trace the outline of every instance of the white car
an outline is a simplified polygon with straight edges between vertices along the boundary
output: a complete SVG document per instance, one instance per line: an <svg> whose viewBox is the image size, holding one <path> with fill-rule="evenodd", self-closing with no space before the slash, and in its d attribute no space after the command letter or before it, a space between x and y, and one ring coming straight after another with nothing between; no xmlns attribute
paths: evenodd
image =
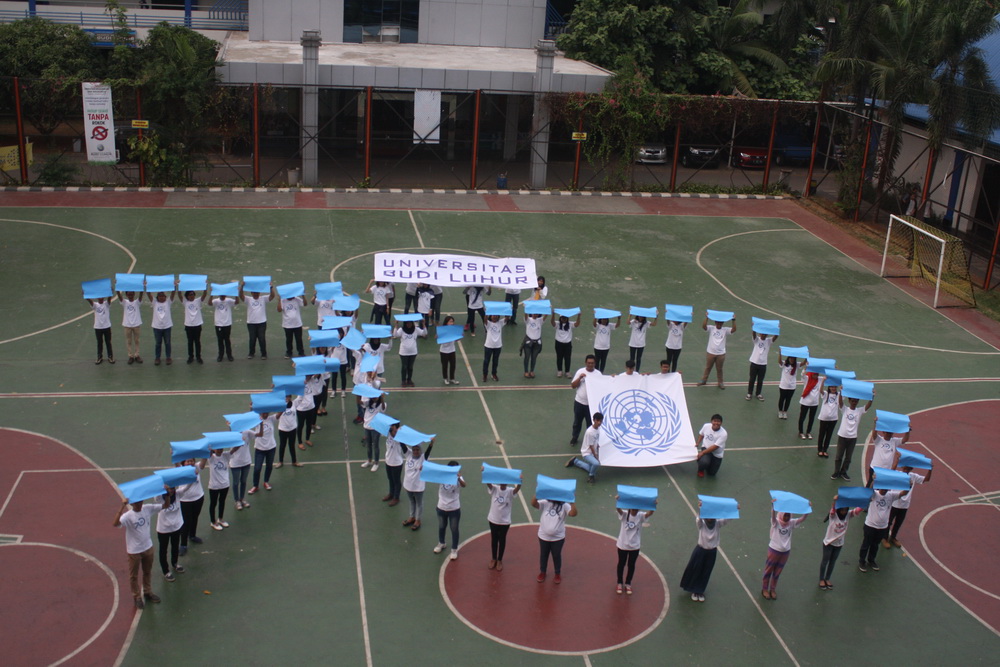
<svg viewBox="0 0 1000 667"><path fill-rule="evenodd" d="M665 144L659 143L649 143L640 147L637 152L636 162L643 164L665 164L668 159L668 150Z"/></svg>

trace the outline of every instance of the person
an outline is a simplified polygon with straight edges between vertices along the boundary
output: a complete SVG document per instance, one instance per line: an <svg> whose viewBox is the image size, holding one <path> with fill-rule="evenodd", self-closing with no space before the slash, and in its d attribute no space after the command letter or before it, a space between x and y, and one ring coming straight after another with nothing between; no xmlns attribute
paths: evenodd
<svg viewBox="0 0 1000 667"><path fill-rule="evenodd" d="M788 411L792 397L797 386L797 374L799 366L798 358L787 356L781 368L779 383L778 418L786 421L788 417Z"/></svg>
<svg viewBox="0 0 1000 667"><path fill-rule="evenodd" d="M914 469L910 466L903 466L900 471L907 473L910 479L910 491L893 501L890 512L887 535L882 539L881 543L884 548L901 547L901 543L898 539L898 533L905 520L912 498L914 485L930 482L933 470L928 470L926 477L911 471Z"/></svg>
<svg viewBox="0 0 1000 667"><path fill-rule="evenodd" d="M495 485L487 483L486 488L491 498L488 520L491 536L491 558L488 568L499 572L503 570L503 559L505 554L507 534L512 520L512 498L522 490L520 482L512 487L506 484Z"/></svg>
<svg viewBox="0 0 1000 667"><path fill-rule="evenodd" d="M104 347L107 346L108 360L111 365L115 363L111 339L110 298L101 297L96 299L86 298L92 309L94 317L94 328L97 346L97 358L94 365L100 365L104 359Z"/></svg>
<svg viewBox="0 0 1000 667"><path fill-rule="evenodd" d="M483 323L485 331L483 373L483 382L487 382L487 372L491 371L492 379L499 382L498 367L499 359L502 348L502 329L508 318L495 315L491 315L486 317Z"/></svg>
<svg viewBox="0 0 1000 667"><path fill-rule="evenodd" d="M512 316L507 324L511 326L516 325L516 315L518 311L521 290L518 288L507 288L505 291L505 300L507 303L511 303L513 316Z"/></svg>
<svg viewBox="0 0 1000 667"><path fill-rule="evenodd" d="M401 364L401 387L415 387L412 380L415 361L418 352L417 339L427 337L426 321L421 323L424 326L417 326L411 321L405 321L393 331L392 337L400 339L399 353Z"/></svg>
<svg viewBox="0 0 1000 667"><path fill-rule="evenodd" d="M252 487L248 491L249 495L256 494L259 489L261 470L264 467L264 479L263 486L265 490L272 490L269 480L273 469L273 463L276 446L274 435L276 420L275 415L263 411L261 415L262 422L257 428L254 435L254 461Z"/></svg>
<svg viewBox="0 0 1000 667"><path fill-rule="evenodd" d="M424 461L429 459L434 443L432 438L424 452L419 444L407 447L404 456L403 488L407 493L409 501L410 511L408 518L404 520L402 525L415 531L420 529L423 506L423 495L426 483L420 477Z"/></svg>
<svg viewBox="0 0 1000 667"><path fill-rule="evenodd" d="M905 444L911 434L908 432L897 435L888 431L879 430L877 415L876 417L873 430L873 438L871 444L873 453L869 464L866 487L871 488L874 481L874 468L895 469L899 458L897 448Z"/></svg>
<svg viewBox="0 0 1000 667"><path fill-rule="evenodd" d="M637 316L634 318L630 318L628 322L631 331L629 343L629 360L635 362L636 372L641 372L641 367L642 357L646 343L646 335L650 327L655 327L657 322L655 317L649 322L645 316Z"/></svg>
<svg viewBox="0 0 1000 667"><path fill-rule="evenodd" d="M618 558L616 570L617 579L616 594L623 594L623 589L628 596L633 594L631 583L634 575L636 562L639 554L641 543L641 533L644 525L653 514L653 510L642 511L635 509L626 509L616 508L620 524L619 534L616 543Z"/></svg>
<svg viewBox="0 0 1000 667"><path fill-rule="evenodd" d="M458 386L459 382L455 379L456 361L456 341L439 344L439 351L443 381L445 385L453 384ZM453 316L447 315L444 320L444 326L455 325L455 320Z"/></svg>
<svg viewBox="0 0 1000 667"><path fill-rule="evenodd" d="M417 298L417 291L418 283L406 283L404 290L405 294L404 309L404 314L408 314L412 307L412 309L416 310Z"/></svg>
<svg viewBox="0 0 1000 667"><path fill-rule="evenodd" d="M460 500L460 490L466 486L466 482L459 472L456 484L439 484L437 509L438 523L438 543L433 550L434 554L441 553L446 547L445 539L446 527L450 529L452 540L450 560L457 560L459 552L459 524L461 515ZM458 467L459 463L453 460L446 464L450 467Z"/></svg>
<svg viewBox="0 0 1000 667"><path fill-rule="evenodd" d="M311 438L314 431L319 429L316 424L317 416L316 398L322 387L322 382L318 374L306 376L304 384L304 390L302 396L297 396L293 402L296 413L296 437L299 450L304 450L305 446L312 447L313 445Z"/></svg>
<svg viewBox="0 0 1000 667"><path fill-rule="evenodd" d="M327 355L328 357L339 361L339 372L331 377L330 387L331 391L331 396L336 397L337 376L339 375L340 382L341 398L347 397L346 387L347 379L350 373L351 366L348 360L350 356L346 347L339 341L346 333L346 329L341 329L337 346L329 348Z"/></svg>
<svg viewBox="0 0 1000 667"><path fill-rule="evenodd" d="M726 327L724 322L716 320L710 330L708 323L708 317L706 316L701 327L708 333L708 341L706 351L706 364L702 379L698 382L698 386L706 385L711 369L715 368L719 389L725 389L723 369L726 355L726 343L729 336L736 332L737 327L735 314L732 319L732 327Z"/></svg>
<svg viewBox="0 0 1000 667"><path fill-rule="evenodd" d="M720 530L729 521L725 519L705 519L699 516L696 522L698 530L698 540L682 575L680 583L683 590L690 593L692 601L705 602L705 594L716 560L718 547L720 542Z"/></svg>
<svg viewBox="0 0 1000 667"><path fill-rule="evenodd" d="M586 384L586 378L594 373L601 374L596 368L596 357L588 354L585 359L585 366L575 372L570 386L575 390L574 409L570 446L572 447L578 445L578 439L582 424L585 420L589 429L592 423Z"/></svg>
<svg viewBox="0 0 1000 667"><path fill-rule="evenodd" d="M187 363L192 364L196 359L199 364L203 363L201 355L201 337L203 322L202 304L209 294L207 288L199 298L193 290L184 291L184 322L188 354Z"/></svg>
<svg viewBox="0 0 1000 667"><path fill-rule="evenodd" d="M537 358L542 349L542 327L545 321L543 314L525 314L525 336L522 343L521 349L524 359L524 378L535 378L535 369Z"/></svg>
<svg viewBox="0 0 1000 667"><path fill-rule="evenodd" d="M833 432L838 419L839 401L839 384L827 384L832 381L828 378L823 381L824 388L821 394L820 407L818 416L819 426L817 449L819 457L828 458L828 450L830 446Z"/></svg>
<svg viewBox="0 0 1000 667"><path fill-rule="evenodd" d="M380 456L380 433L372 425L372 421L378 413L386 412L386 405L382 394L373 398L363 398L364 412L363 420L364 428L364 439L367 449L367 460L361 464L362 468L370 468L371 472L376 472L379 466Z"/></svg>
<svg viewBox="0 0 1000 667"><path fill-rule="evenodd" d="M906 203L906 207L904 215L909 216L916 216L919 202L921 194L919 189L917 186L913 186L906 197L904 199Z"/></svg>
<svg viewBox="0 0 1000 667"><path fill-rule="evenodd" d="M717 413L712 415L709 423L704 424L700 431L696 445L699 449L697 477L703 478L706 473L710 476L715 476L721 466L728 437L728 432L722 427L723 417Z"/></svg>
<svg viewBox="0 0 1000 667"><path fill-rule="evenodd" d="M231 458L231 453L220 449L211 451L209 462L209 512L212 528L219 531L229 527L229 523L224 519L225 505L230 486L229 475L229 462Z"/></svg>
<svg viewBox="0 0 1000 667"><path fill-rule="evenodd" d="M754 394L759 401L765 401L761 391L766 372L771 346L778 339L778 335L768 335L752 331L752 340L753 344L751 354L749 358L750 367L746 398L749 402Z"/></svg>
<svg viewBox="0 0 1000 667"><path fill-rule="evenodd" d="M539 573L535 579L541 584L546 580L548 561L551 554L554 572L553 583L561 584L562 551L565 543L566 528L565 523L567 517L575 517L578 513L575 503L571 502L556 501L534 497L531 503L534 508L539 509L541 513L539 522L538 537L540 550Z"/></svg>
<svg viewBox="0 0 1000 667"><path fill-rule="evenodd" d="M378 364L376 370L377 375L380 379L383 378L385 371L384 359L386 354L391 351L391 339L384 346L379 338L369 338L362 346L361 350L357 351L354 356L358 362L367 354L375 355L379 357Z"/></svg>
<svg viewBox="0 0 1000 667"><path fill-rule="evenodd" d="M213 308L213 319L217 341L218 349L217 362L222 362L224 357L231 363L233 359L231 338L233 309L240 301L239 297L229 297L221 295L210 300Z"/></svg>
<svg viewBox="0 0 1000 667"><path fill-rule="evenodd" d="M130 503L126 499L121 506L117 509L112 527L124 527L130 585L135 607L140 610L144 608L144 599L157 604L162 600L152 591L151 575L153 562L153 549L149 526L151 517L162 509L162 504L145 503L141 501ZM169 487L163 487L168 491Z"/></svg>
<svg viewBox="0 0 1000 667"><path fill-rule="evenodd" d="M326 299L320 299L317 291L315 291L310 303L316 307L317 322L316 329L323 329L324 318L335 316L336 312L333 307L334 302L334 298Z"/></svg>
<svg viewBox="0 0 1000 667"><path fill-rule="evenodd" d="M298 430L298 411L295 404L293 395L289 394L285 396L286 404L285 408L280 414L277 422L279 438L278 462L274 464L275 468L283 467L286 446L290 454L293 466L298 467L296 448L296 442ZM305 444L298 444L298 448L305 450Z"/></svg>
<svg viewBox="0 0 1000 667"><path fill-rule="evenodd" d="M863 539L859 554L859 571L865 573L870 569L876 572L880 569L876 559L878 547L887 534L891 507L899 498L908 494L908 490L896 490L876 489L871 498L863 528Z"/></svg>
<svg viewBox="0 0 1000 667"><path fill-rule="evenodd" d="M373 306L369 321L373 322L377 325L385 323L390 325L390 319L388 309L389 282L377 281L373 278L369 282L364 292L372 294Z"/></svg>
<svg viewBox="0 0 1000 667"><path fill-rule="evenodd" d="M196 470L197 476L195 481L177 487L177 498L180 502L183 524L181 530L179 556L185 556L188 550L188 544L203 544L203 539L197 535L197 525L204 502L204 490L201 479L201 472L206 467L207 459L190 459L185 461L181 465L193 466Z"/></svg>
<svg viewBox="0 0 1000 667"><path fill-rule="evenodd" d="M267 359L266 329L267 325L267 315L266 308L269 301L276 297L274 285L270 285L268 294L262 294L258 292L251 292L249 298L244 291L245 284L241 283L238 299L246 304L247 310L247 326L249 341L248 359L254 359L259 343L262 361Z"/></svg>
<svg viewBox="0 0 1000 667"><path fill-rule="evenodd" d="M592 423L585 433L579 457L575 456L571 457L564 466L568 468L575 466L588 473L588 483L594 483L596 479L596 472L600 468L599 453L599 429L603 421L603 413L597 412L592 415Z"/></svg>
<svg viewBox="0 0 1000 667"><path fill-rule="evenodd" d="M301 314L301 309L306 306L303 296L296 296L288 298L279 298L277 305L277 309L282 318L282 326L285 336L285 359L292 358L293 344L294 340L296 354L300 357L305 356L303 340L303 326Z"/></svg>
<svg viewBox="0 0 1000 667"><path fill-rule="evenodd" d="M536 283L536 287L532 289L532 293L527 300L545 300L548 296L548 289L546 285L546 280L544 276L537 276Z"/></svg>
<svg viewBox="0 0 1000 667"><path fill-rule="evenodd" d="M550 322L555 329L555 348L557 368L556 377L570 377L570 368L573 343L573 329L579 326L581 316L579 312L574 323L566 316L558 316L553 312Z"/></svg>
<svg viewBox="0 0 1000 667"><path fill-rule="evenodd" d="M689 323L670 320L667 320L668 335L665 343L666 355L666 359L670 367L670 372L677 372L678 362L680 354L682 350L684 332Z"/></svg>
<svg viewBox="0 0 1000 667"><path fill-rule="evenodd" d="M382 498L382 502L388 502L388 506L392 507L398 504L402 486L402 475L404 460L401 444L395 438L400 425L398 421L390 426L386 438L386 448L384 461L389 488L388 493Z"/></svg>
<svg viewBox="0 0 1000 667"><path fill-rule="evenodd" d="M128 357L128 364L143 363L140 354L140 336L142 321L141 310L142 292L127 291L123 293L118 291L117 297L123 308L123 316L122 325L124 330Z"/></svg>
<svg viewBox="0 0 1000 667"><path fill-rule="evenodd" d="M154 365L161 365L161 348L166 354L166 365L172 365L172 350L171 339L172 325L171 304L176 296L176 290L169 293L169 299L166 292L159 292L154 296L150 295L150 301L153 312L151 325L154 333Z"/></svg>
<svg viewBox="0 0 1000 667"><path fill-rule="evenodd" d="M842 394L838 398L838 404L841 414L840 425L837 432L838 438L836 451L834 472L831 476L831 480L840 478L850 482L849 469L853 454L856 445L861 418L870 409L874 399L874 390L873 393L873 400L868 400L864 407L858 407L859 402L858 398L849 398L846 405Z"/></svg>
<svg viewBox="0 0 1000 667"><path fill-rule="evenodd" d="M812 439L812 430L819 403L823 382L823 376L816 372L808 371L804 374L805 380L802 394L799 401L800 405L800 411L798 421L799 439ZM822 457L822 453L818 452L818 456Z"/></svg>
<svg viewBox="0 0 1000 667"><path fill-rule="evenodd" d="M609 318L593 319L593 325L595 329L594 348L594 354L596 361L596 366L597 370L603 373L605 369L608 355L611 345L611 333L621 325L621 316L618 317L615 323L611 323Z"/></svg>
<svg viewBox="0 0 1000 667"><path fill-rule="evenodd" d="M433 295L431 306L431 320L435 326L439 326L441 319L441 311L443 300L443 288L438 285L430 285Z"/></svg>
<svg viewBox="0 0 1000 667"><path fill-rule="evenodd" d="M808 515L794 518L791 513L786 512L778 513L772 507L771 514L770 538L762 583L762 595L765 599L776 600L777 596L776 590L778 581L789 556L791 547L792 531L802 523Z"/></svg>
<svg viewBox="0 0 1000 667"><path fill-rule="evenodd" d="M176 489L168 488L162 497L162 509L157 515L156 527L158 546L158 559L165 581L174 582L176 578L174 573L181 574L185 573L185 568L178 563L180 535L183 523L183 519L179 503L176 497Z"/></svg>
<svg viewBox="0 0 1000 667"><path fill-rule="evenodd" d="M835 495L828 515L825 520L828 524L823 541L822 557L820 567L819 589L824 590L832 590L833 585L830 579L839 554L843 546L849 520L862 512L862 508L836 508L836 502L839 496Z"/></svg>
<svg viewBox="0 0 1000 667"><path fill-rule="evenodd" d="M257 429L247 429L242 432L243 444L232 449L229 463L232 481L233 498L235 507L238 511L251 506L245 499L247 488L247 481L252 462L250 452L251 446Z"/></svg>
<svg viewBox="0 0 1000 667"><path fill-rule="evenodd" d="M478 313L484 324L486 320L484 301L484 296L491 294L491 288L480 286L475 286L469 285L463 291L467 301L467 321L464 329L469 331L471 336L475 337L476 314Z"/></svg>
<svg viewBox="0 0 1000 667"><path fill-rule="evenodd" d="M429 285L425 283L418 283L416 294L417 299L416 310L423 318L422 324L424 328L430 327L433 323L433 316L432 311L435 294L433 288Z"/></svg>

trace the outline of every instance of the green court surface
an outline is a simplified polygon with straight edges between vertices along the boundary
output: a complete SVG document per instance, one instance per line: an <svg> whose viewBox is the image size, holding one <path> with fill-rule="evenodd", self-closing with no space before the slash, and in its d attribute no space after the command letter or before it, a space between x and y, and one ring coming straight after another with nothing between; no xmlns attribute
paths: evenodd
<svg viewBox="0 0 1000 667"><path fill-rule="evenodd" d="M208 526L207 496L199 531L206 541L183 558L189 573L168 584L154 565L154 588L164 601L141 612L121 664L541 665L762 664L995 664L1000 648L996 552L1000 538L996 519L977 530L975 554L994 554L991 563L956 557L956 579L929 572L913 553L881 550L881 572L861 575L855 565L863 518L853 521L829 592L816 589L825 513L839 483L829 480L832 463L816 457L814 442L797 438L798 388L787 422L776 419L778 356L772 353L763 403L745 400L751 316L782 319L780 344L802 345L877 384L876 407L908 414L978 400L994 426L1000 397L1000 351L914 299L793 222L783 218L366 210L7 208L0 212L5 316L0 321L0 428L21 429L66 442L120 483L169 464L168 442L226 428L221 415L248 410L248 393L268 389L271 375L290 373L278 314L270 309L269 360L246 360L245 309L236 308L233 331L235 362L217 363L209 311L203 336L205 365L187 365L181 309L174 306L173 366L154 367L148 308L142 333L143 365L127 365L119 304L111 309L117 365L96 365L92 320L79 282L129 271L148 274L207 273L214 283L271 274L275 283L341 280L348 292L362 291L371 276L373 252L393 250L534 257L556 307L583 306L585 315L574 342L573 368L581 367L593 339L589 308L693 304L697 320L687 331L680 363L692 425L697 429L718 411L731 437L718 477L697 480L693 463L646 469L603 468L593 486L578 469L566 470L574 392L556 375L551 326L546 328L536 379L525 379L517 351L524 327L506 327L498 382L481 383L482 333L459 344L459 387L442 387L436 343L422 340L412 389L399 390L399 360L394 350L385 360L388 413L421 431L437 434L432 460L460 460L469 485L462 493L462 541L487 531L488 496L479 482L480 461L523 469L529 502L536 473L577 478L579 515L568 523L616 537L614 499L616 483L659 487L659 509L643 533L642 549L669 585L665 614L647 635L607 652L547 654L501 644L469 627L451 610L443 592L442 568L459 568L464 580L492 576L484 562L436 556L435 486L428 484L421 532L402 529L407 502L385 506L386 475L360 468L364 453L351 397L333 399L301 467L274 471L274 490L253 495L251 510L226 512L232 527L219 533ZM698 493L738 498L743 518L723 528L720 556L704 604L693 603L678 582L697 537L695 517ZM811 498L815 512L796 533L777 602L762 600L758 589L768 543L769 489L786 489ZM587 587L612 599L613 614L576 609L577 623L546 630L583 635L591 625L634 623L625 597L615 600L615 544L583 561L569 536L564 553L563 587ZM970 460L944 423L937 434L914 432L956 475L979 474L983 493L1000 490L996 429L982 429L991 451L986 460ZM704 364L705 337L697 315L706 308L736 311L739 330L730 340L725 370L728 390L695 386ZM917 494L901 540L923 540L920 517L937 506ZM642 370L656 372L667 333L662 321L649 334ZM93 529L120 547L124 538L109 525L116 498L108 492ZM628 355L628 332L614 333L607 372L620 372ZM442 307L465 323L465 308L458 288L448 289ZM981 607L954 593L962 578L980 582ZM534 572L535 548L505 557L511 577L519 564ZM648 572L635 582L636 599L661 582ZM514 523L536 522L539 513L517 503ZM109 565L127 587L124 552ZM855 484L863 484L860 447L852 469ZM957 480L944 469L934 480L941 488ZM302 319L315 326L315 309L306 308ZM939 548L963 555L961 542Z"/></svg>

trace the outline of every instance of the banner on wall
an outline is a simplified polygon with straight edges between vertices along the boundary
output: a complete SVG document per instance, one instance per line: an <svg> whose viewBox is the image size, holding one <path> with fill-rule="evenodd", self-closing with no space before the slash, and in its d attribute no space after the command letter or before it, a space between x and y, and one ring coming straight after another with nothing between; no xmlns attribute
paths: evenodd
<svg viewBox="0 0 1000 667"><path fill-rule="evenodd" d="M374 263L375 281L396 282L420 282L445 287L476 285L503 288L513 288L527 289L537 287L535 260L526 258L492 258L446 254L376 253Z"/></svg>
<svg viewBox="0 0 1000 667"><path fill-rule="evenodd" d="M647 467L693 461L698 457L695 439L688 414L681 376L677 373L644 375L623 373L615 376L594 374L588 377L586 384L590 408L594 412L602 412L604 419L599 431L599 458L602 466L629 467Z"/></svg>
<svg viewBox="0 0 1000 667"><path fill-rule="evenodd" d="M413 144L438 144L440 140L440 127L442 122L441 113L441 92L437 90L427 90L415 89L414 94L414 127Z"/></svg>
<svg viewBox="0 0 1000 667"><path fill-rule="evenodd" d="M92 82L82 82L82 91L84 126L88 161L92 163L107 164L113 164L117 162L117 155L115 143L111 87L103 84Z"/></svg>

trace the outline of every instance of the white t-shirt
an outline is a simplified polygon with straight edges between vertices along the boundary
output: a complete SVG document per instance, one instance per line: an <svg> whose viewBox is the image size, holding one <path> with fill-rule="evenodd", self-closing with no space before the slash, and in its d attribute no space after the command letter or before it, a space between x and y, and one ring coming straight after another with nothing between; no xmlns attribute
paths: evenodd
<svg viewBox="0 0 1000 667"><path fill-rule="evenodd" d="M753 347L749 359L750 363L760 365L767 365L770 349L775 337L768 335L757 335L753 342ZM710 333L713 330L709 329Z"/></svg>
<svg viewBox="0 0 1000 667"><path fill-rule="evenodd" d="M201 472L204 468L204 462L198 461L195 465L198 474L197 478L194 482L176 487L176 497L181 502L194 502L204 497L204 491L201 479Z"/></svg>
<svg viewBox="0 0 1000 667"><path fill-rule="evenodd" d="M555 326L555 341L561 343L572 343L573 339L573 335L574 323L571 321L566 324L566 328L563 328L559 321L557 319Z"/></svg>
<svg viewBox="0 0 1000 667"><path fill-rule="evenodd" d="M542 333L542 329L544 322L544 316L526 315L524 320L525 322L525 333L526 337L533 341L540 341Z"/></svg>
<svg viewBox="0 0 1000 667"><path fill-rule="evenodd" d="M375 416L386 411L386 403L383 401L376 404L369 400L368 400L364 407L363 416L363 425L365 429L372 430L371 423Z"/></svg>
<svg viewBox="0 0 1000 667"><path fill-rule="evenodd" d="M302 327L301 309L304 305L304 301L302 297L295 297L287 299L280 299L282 322L282 328L297 328Z"/></svg>
<svg viewBox="0 0 1000 667"><path fill-rule="evenodd" d="M442 354L447 354L456 352L456 341L450 341L452 342L444 343L439 345L439 352Z"/></svg>
<svg viewBox="0 0 1000 667"><path fill-rule="evenodd" d="M251 464L250 446L254 437L255 429L242 431L241 435L245 444L235 448L232 452L230 462L230 468L240 468Z"/></svg>
<svg viewBox="0 0 1000 667"><path fill-rule="evenodd" d="M687 326L687 323L670 321L668 324L668 335L665 344L665 348L676 350L682 349L684 332Z"/></svg>
<svg viewBox="0 0 1000 667"><path fill-rule="evenodd" d="M401 327L393 331L393 337L400 339L399 356L416 356L418 352L417 338L427 335L427 330L419 327L414 327L413 331L408 333Z"/></svg>
<svg viewBox="0 0 1000 667"><path fill-rule="evenodd" d="M637 348L644 348L646 344L646 338L650 325L648 320L641 323L637 320L629 320L629 325L631 329L629 344L630 347Z"/></svg>
<svg viewBox="0 0 1000 667"><path fill-rule="evenodd" d="M236 301L232 298L215 297L210 301L213 307L214 321L214 326L223 327L232 325L232 314Z"/></svg>
<svg viewBox="0 0 1000 667"><path fill-rule="evenodd" d="M868 514L865 521L865 525L878 529L887 528L889 521L889 517L893 503L897 501L903 491L897 490L890 490L883 495L877 491L873 495L868 508Z"/></svg>
<svg viewBox="0 0 1000 667"><path fill-rule="evenodd" d="M103 304L95 300L91 303L94 316L94 329L105 329L111 327L110 312L110 304L108 300L105 300Z"/></svg>
<svg viewBox="0 0 1000 667"><path fill-rule="evenodd" d="M380 339L380 343L378 348L373 348L370 342L366 342L362 347L361 352L379 356L379 360L376 371L380 375L384 374L385 370L384 363L384 358L386 353L391 350L391 343ZM361 367L359 363L357 367Z"/></svg>
<svg viewBox="0 0 1000 667"><path fill-rule="evenodd" d="M723 458L728 436L727 432L724 427L720 426L718 431L713 430L711 422L704 424L699 434L703 436L702 447L708 447L715 444L718 448L712 451L712 455L716 458Z"/></svg>
<svg viewBox="0 0 1000 667"><path fill-rule="evenodd" d="M460 492L461 488L460 484L439 484L437 509L444 511L452 511L460 509ZM459 474L459 479L463 478Z"/></svg>
<svg viewBox="0 0 1000 667"><path fill-rule="evenodd" d="M171 306L172 302L169 296L162 302L157 301L155 295L151 303L152 313L152 329L167 329L172 328L172 323Z"/></svg>
<svg viewBox="0 0 1000 667"><path fill-rule="evenodd" d="M513 487L508 485L506 489L501 489L499 485L488 485L487 490L491 497L491 502L488 517L488 522L498 525L510 525L512 516Z"/></svg>
<svg viewBox="0 0 1000 667"><path fill-rule="evenodd" d="M255 436L254 441L254 450L265 451L273 450L276 446L274 435L274 429L276 420L274 415L270 414L262 423L263 428L261 436Z"/></svg>
<svg viewBox="0 0 1000 667"><path fill-rule="evenodd" d="M386 306L388 302L387 300L389 292L389 288L386 286L381 286L376 284L371 287L371 292L374 305L381 306Z"/></svg>
<svg viewBox="0 0 1000 667"><path fill-rule="evenodd" d="M333 308L333 300L317 300L315 304L317 308L317 327L322 329L324 318L330 316L335 316L335 312Z"/></svg>
<svg viewBox="0 0 1000 667"><path fill-rule="evenodd" d="M266 323L267 317L266 306L270 299L270 294L264 294L255 298L251 295L245 295L245 301L247 309L247 324L255 324Z"/></svg>
<svg viewBox="0 0 1000 667"><path fill-rule="evenodd" d="M796 366L792 365L791 366L783 364L781 367L781 372L779 382L779 389L794 390L797 385L797 381Z"/></svg>
<svg viewBox="0 0 1000 667"><path fill-rule="evenodd" d="M822 401L822 405L819 412L818 419L821 421L836 421L838 418L839 407L838 402L839 393L831 392L827 388L821 393Z"/></svg>
<svg viewBox="0 0 1000 667"><path fill-rule="evenodd" d="M434 293L432 289L427 288L418 290L417 297L417 312L424 315L428 314L434 297Z"/></svg>
<svg viewBox="0 0 1000 667"><path fill-rule="evenodd" d="M166 534L174 532L180 529L183 525L183 516L180 507L180 502L176 500L169 506L164 506L157 516L156 527L157 534Z"/></svg>
<svg viewBox="0 0 1000 667"><path fill-rule="evenodd" d="M860 405L853 409L845 404L841 409L842 418L837 433L838 437L849 438L857 438L860 421L866 411L865 407Z"/></svg>
<svg viewBox="0 0 1000 667"><path fill-rule="evenodd" d="M160 511L161 504L144 504L139 512L129 509L120 516L120 523L126 530L125 537L127 554L139 554L151 549L153 545L150 530L152 515Z"/></svg>
<svg viewBox="0 0 1000 667"><path fill-rule="evenodd" d="M315 400L313 395L306 391L302 396L298 396L293 399L293 406L296 411L305 412L312 410L315 406Z"/></svg>
<svg viewBox="0 0 1000 667"><path fill-rule="evenodd" d="M544 541L557 541L566 538L565 521L571 508L569 503L558 503L547 500L538 500L539 508L541 513L538 531L538 538Z"/></svg>
<svg viewBox="0 0 1000 667"><path fill-rule="evenodd" d="M800 397L799 404L805 406L817 406L819 402L819 399L823 384L823 376L819 376L811 389L807 394L804 387L803 395ZM804 380L807 387L809 381L807 377Z"/></svg>
<svg viewBox="0 0 1000 667"><path fill-rule="evenodd" d="M225 489L230 487L229 470L229 462L231 458L231 454L227 451L223 451L221 455L212 454L209 459L209 490L216 490Z"/></svg>
<svg viewBox="0 0 1000 667"><path fill-rule="evenodd" d="M595 373L601 375L600 371L595 369L592 371L588 372L585 366L574 373L574 382L578 377L580 380L580 385L576 388L575 401L583 405L589 405L588 396L586 386L586 379L588 375Z"/></svg>
<svg viewBox="0 0 1000 667"><path fill-rule="evenodd" d="M892 507L899 509L908 509L913 495L913 489L917 484L921 484L925 482L925 476L916 473L910 472L909 475L911 486L910 491L905 496L901 496L892 503Z"/></svg>
<svg viewBox="0 0 1000 667"><path fill-rule="evenodd" d="M404 490L411 492L423 492L425 489L425 482L419 478L425 459L423 453L418 457L414 457L411 448L407 448L404 458L404 472L402 485Z"/></svg>
<svg viewBox="0 0 1000 667"><path fill-rule="evenodd" d="M384 461L386 466L403 466L404 460L400 444L390 435L386 437L386 445Z"/></svg>
<svg viewBox="0 0 1000 667"><path fill-rule="evenodd" d="M580 452L582 456L591 455L598 457L599 443L599 430L592 425L585 430Z"/></svg>
<svg viewBox="0 0 1000 667"><path fill-rule="evenodd" d="M546 285L540 288L536 286L533 290L529 300L543 300L547 298L548 294L548 289Z"/></svg>
<svg viewBox="0 0 1000 667"><path fill-rule="evenodd" d="M790 550L791 546L792 531L805 520L805 517L792 518L786 523L782 522L776 515L772 515L771 523L769 547L775 551L780 552L786 552Z"/></svg>
<svg viewBox="0 0 1000 667"><path fill-rule="evenodd" d="M142 323L141 311L140 306L141 302L138 300L130 300L123 298L121 302L123 307L123 316L122 325L125 327L139 327Z"/></svg>
<svg viewBox="0 0 1000 667"><path fill-rule="evenodd" d="M722 519L716 519L713 527L709 528L704 519L698 518L697 525L699 533L698 537L697 544L704 549L716 549L719 545L721 536L720 533L720 528L726 524L728 520Z"/></svg>
<svg viewBox="0 0 1000 667"><path fill-rule="evenodd" d="M643 524L648 513L644 511L639 511L633 516L629 510L624 510L619 518L621 524L619 533L616 544L617 548L626 551L640 550L641 535Z"/></svg>
<svg viewBox="0 0 1000 667"><path fill-rule="evenodd" d="M464 289L463 293L467 295L467 299L468 309L477 310L484 307L484 296L487 289L471 286Z"/></svg>
<svg viewBox="0 0 1000 667"><path fill-rule="evenodd" d="M199 326L203 325L202 305L202 297L196 297L190 301L185 298L183 302L185 315L184 320L185 326Z"/></svg>
<svg viewBox="0 0 1000 667"><path fill-rule="evenodd" d="M495 322L488 320L484 323L486 334L484 345L485 348L502 348L502 332L505 320L501 319Z"/></svg>
<svg viewBox="0 0 1000 667"><path fill-rule="evenodd" d="M286 404L286 407L280 415L278 421L278 430L284 432L295 431L297 428L297 409L293 401L290 406Z"/></svg>
<svg viewBox="0 0 1000 667"><path fill-rule="evenodd" d="M609 322L605 325L598 322L595 327L594 350L606 350L610 349L611 343L611 334L617 327L616 323Z"/></svg>
<svg viewBox="0 0 1000 667"><path fill-rule="evenodd" d="M830 510L827 527L823 542L824 545L843 546L847 527L850 519L861 512L863 508L854 508L848 510L847 516L843 519L840 519L834 508Z"/></svg>
<svg viewBox="0 0 1000 667"><path fill-rule="evenodd" d="M722 355L726 354L726 343L728 338L732 331L732 327L724 327L718 328L712 323L708 328L708 341L706 350L708 354L717 355Z"/></svg>
<svg viewBox="0 0 1000 667"><path fill-rule="evenodd" d="M902 443L902 438L898 437L892 437L887 440L880 435L876 434L872 442L873 454L870 465L872 467L891 468L897 447Z"/></svg>

